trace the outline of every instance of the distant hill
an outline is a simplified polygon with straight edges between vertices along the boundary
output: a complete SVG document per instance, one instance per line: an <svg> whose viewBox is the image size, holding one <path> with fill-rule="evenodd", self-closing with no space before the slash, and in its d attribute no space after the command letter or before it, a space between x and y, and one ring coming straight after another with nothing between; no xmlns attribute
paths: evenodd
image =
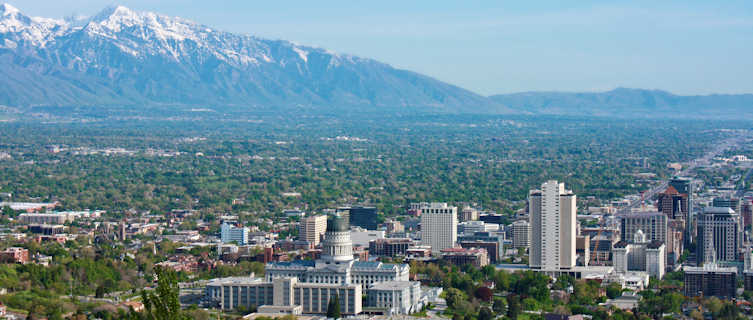
<svg viewBox="0 0 753 320"><path fill-rule="evenodd" d="M622 88L618 88L607 92L587 93L552 92L530 92L496 95L489 97L494 101L507 107L516 113L556 115L583 115L628 118L637 117L641 118L652 117L693 118L736 119L742 118L753 119L753 94L741 94L737 95L721 94L690 96L675 95L665 91Z"/></svg>
<svg viewBox="0 0 753 320"><path fill-rule="evenodd" d="M14 7L3 3L0 7L0 88L0 104L15 107L41 106L188 105L217 107L234 106L250 110L261 109L309 108L330 111L340 108L379 111L383 109L473 113L497 112L502 109L486 97L414 72L397 69L377 61L299 45L286 41L265 39L221 31L183 19L165 16L149 12L137 12L121 6L108 8L96 15L82 20L68 21L26 16Z"/></svg>

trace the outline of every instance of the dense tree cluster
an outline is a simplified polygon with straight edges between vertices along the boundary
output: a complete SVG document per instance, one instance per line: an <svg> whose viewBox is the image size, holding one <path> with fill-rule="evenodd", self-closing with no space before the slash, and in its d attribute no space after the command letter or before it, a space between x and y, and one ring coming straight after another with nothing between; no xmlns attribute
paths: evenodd
<svg viewBox="0 0 753 320"><path fill-rule="evenodd" d="M637 309L625 311L600 305L608 299L621 296L625 290L617 282L604 286L593 280L577 280L570 276L565 275L553 280L544 274L531 271L511 273L503 270L497 270L492 266L486 266L480 269L467 265L460 268L445 264L423 263L412 261L411 266L411 273L426 283L443 287L443 294L448 308L446 314L454 319L486 319L490 316L494 318L499 316L511 319L538 319L538 313L575 314L585 314L597 319L658 319L667 314L680 314L684 304L698 303L698 311L702 320L704 312L716 319L737 319L742 315L741 310L733 301L721 301L716 298L697 299L687 298L681 294L682 289L677 287L675 277L682 277L682 271L669 274L669 279L660 281L652 281L652 288L639 293L642 297ZM749 292L743 297L750 301L753 295ZM492 289L488 285L493 284Z"/></svg>
<svg viewBox="0 0 753 320"><path fill-rule="evenodd" d="M505 212L521 207L528 190L548 179L560 179L580 195L609 199L644 189L648 182L633 175L642 172L653 172L663 176L670 175L666 163L691 159L699 155L711 144L732 134L724 131L707 131L709 123L689 121L651 121L633 122L621 120L542 117L448 116L404 116L384 119L303 118L299 119L275 118L251 122L205 121L165 121L70 123L53 124L13 123L0 125L0 151L9 153L13 159L0 161L0 191L11 192L16 200L59 200L65 209L100 208L119 214L130 208L163 213L175 208L195 208L207 215L231 211L259 216L279 214L281 209L295 206L319 209L349 202L372 202L385 214L398 213L408 202L433 200L477 203L487 208ZM132 154L103 154L103 148L121 148L136 152ZM62 146L62 153L49 153L48 145ZM173 156L159 156L157 150L181 152ZM300 197L284 197L285 192L300 192ZM725 121L724 126L744 126Z"/></svg>

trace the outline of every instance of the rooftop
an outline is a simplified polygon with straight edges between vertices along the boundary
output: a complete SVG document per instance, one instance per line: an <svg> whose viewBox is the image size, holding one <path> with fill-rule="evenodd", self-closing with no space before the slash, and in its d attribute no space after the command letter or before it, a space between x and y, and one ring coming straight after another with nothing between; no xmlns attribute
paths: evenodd
<svg viewBox="0 0 753 320"><path fill-rule="evenodd" d="M380 282L371 285L370 289L375 290L400 290L414 286L415 282L401 281L388 281L384 282Z"/></svg>
<svg viewBox="0 0 753 320"><path fill-rule="evenodd" d="M225 284L246 284L259 283L263 282L263 279L249 276L244 277L231 277L211 279L207 284L208 285L219 286Z"/></svg>
<svg viewBox="0 0 753 320"><path fill-rule="evenodd" d="M711 214L735 214L734 210L728 207L705 207L703 211L704 214L708 213Z"/></svg>
<svg viewBox="0 0 753 320"><path fill-rule="evenodd" d="M630 217L649 216L663 216L664 214L660 212L656 211L636 211L638 212L633 212L616 215L619 217Z"/></svg>
<svg viewBox="0 0 753 320"><path fill-rule="evenodd" d="M687 266L683 267L683 272L688 273L707 273L711 272L728 273L737 273L737 267L721 267L713 263L703 265L702 267L697 267Z"/></svg>
<svg viewBox="0 0 753 320"><path fill-rule="evenodd" d="M623 248L627 247L628 243L626 241L622 240L613 245L614 248Z"/></svg>
<svg viewBox="0 0 753 320"><path fill-rule="evenodd" d="M661 247L661 246L665 244L661 241L655 240L651 242L647 245L647 248L652 249L657 249Z"/></svg>

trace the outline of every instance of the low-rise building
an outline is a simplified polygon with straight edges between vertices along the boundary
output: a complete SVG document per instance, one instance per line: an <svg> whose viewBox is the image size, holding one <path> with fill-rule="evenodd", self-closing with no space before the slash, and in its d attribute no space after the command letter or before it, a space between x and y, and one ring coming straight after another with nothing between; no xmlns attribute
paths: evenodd
<svg viewBox="0 0 753 320"><path fill-rule="evenodd" d="M406 255L409 257L414 258L427 258L432 256L431 246L422 246L418 245L420 246L413 246L409 247L406 251Z"/></svg>
<svg viewBox="0 0 753 320"><path fill-rule="evenodd" d="M476 267L482 267L489 264L489 258L486 249L470 248L449 248L447 249L441 250L441 255L442 259L460 267L461 265L470 264Z"/></svg>
<svg viewBox="0 0 753 320"><path fill-rule="evenodd" d="M367 230L360 227L352 227L350 232L351 234L351 239L353 244L363 246L368 248L370 241L380 239L385 239L385 231L377 230Z"/></svg>
<svg viewBox="0 0 753 320"><path fill-rule="evenodd" d="M369 246L369 254L372 256L385 256L389 257L400 256L405 256L408 249L413 243L412 239L406 238L386 238L382 239L377 239L370 241Z"/></svg>
<svg viewBox="0 0 753 320"><path fill-rule="evenodd" d="M17 247L10 247L1 252L0 253L0 261L7 263L18 263L25 264L29 262L29 253L28 249Z"/></svg>
<svg viewBox="0 0 753 320"><path fill-rule="evenodd" d="M423 305L420 300L421 294L420 282L394 281L374 283L367 291L368 307L371 308L381 309L386 315L399 314L409 314L420 311Z"/></svg>
<svg viewBox="0 0 753 320"><path fill-rule="evenodd" d="M483 249L487 251L487 255L490 263L495 264L497 263L499 256L499 247L500 247L498 242L480 241L463 241L459 243L462 248L476 248Z"/></svg>
<svg viewBox="0 0 753 320"><path fill-rule="evenodd" d="M354 315L361 313L362 303L362 293L361 286L356 284L315 283L299 282L296 277L289 278L277 278L269 282L253 278L235 278L230 281L218 281L208 284L206 291L210 297L219 298L220 308L224 310L236 309L241 306L248 308L252 306L268 306L281 307L302 306L302 313L326 314L330 299L339 298L341 313Z"/></svg>
<svg viewBox="0 0 753 320"><path fill-rule="evenodd" d="M684 275L684 294L689 297L700 296L714 296L722 298L734 297L736 294L736 285L737 267L720 267L715 263L709 263L701 267L695 267L687 266L683 267Z"/></svg>
<svg viewBox="0 0 753 320"><path fill-rule="evenodd" d="M605 276L602 283L606 284L613 283L619 283L623 288L627 288L636 291L641 291L649 286L650 277L648 273L640 271L629 271L627 272L611 272Z"/></svg>
<svg viewBox="0 0 753 320"><path fill-rule="evenodd" d="M74 216L66 213L23 213L18 217L21 222L27 224L63 224L74 221Z"/></svg>
<svg viewBox="0 0 753 320"><path fill-rule="evenodd" d="M384 224L387 234L401 233L405 232L405 228L403 224L399 221L390 219L388 219Z"/></svg>
<svg viewBox="0 0 753 320"><path fill-rule="evenodd" d="M54 235L61 234L65 233L65 225L39 224L34 224L29 226L29 230L31 233L47 235Z"/></svg>
<svg viewBox="0 0 753 320"><path fill-rule="evenodd" d="M249 229L245 227L238 227L224 222L221 226L221 241L224 243L230 243L234 242L240 245L244 245L248 243L248 239Z"/></svg>

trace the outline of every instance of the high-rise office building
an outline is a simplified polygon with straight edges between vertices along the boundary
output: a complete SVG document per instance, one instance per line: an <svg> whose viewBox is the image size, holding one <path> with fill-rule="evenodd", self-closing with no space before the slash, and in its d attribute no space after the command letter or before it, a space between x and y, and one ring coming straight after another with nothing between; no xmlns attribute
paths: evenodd
<svg viewBox="0 0 753 320"><path fill-rule="evenodd" d="M376 230L378 225L378 216L376 207L354 206L339 208L338 211L343 212L347 211L347 215L350 222L350 226L357 226L369 230Z"/></svg>
<svg viewBox="0 0 753 320"><path fill-rule="evenodd" d="M676 220L670 219L668 222L668 228L666 245L667 257L667 262L669 265L673 265L678 261L684 250L684 236L686 228L685 227L685 220Z"/></svg>
<svg viewBox="0 0 753 320"><path fill-rule="evenodd" d="M712 207L727 207L732 209L735 213L740 214L741 212L741 202L739 198L731 197L715 197L712 202Z"/></svg>
<svg viewBox="0 0 753 320"><path fill-rule="evenodd" d="M314 216L305 217L300 220L299 231L299 240L309 241L313 246L317 246L320 242L322 237L326 231L327 225L327 217L324 215L318 215Z"/></svg>
<svg viewBox="0 0 753 320"><path fill-rule="evenodd" d="M746 227L752 224L753 222L753 202L750 198L746 197L741 200L741 205L740 212L739 212L743 221L743 226Z"/></svg>
<svg viewBox="0 0 753 320"><path fill-rule="evenodd" d="M683 177L675 177L669 181L669 186L671 186L681 194L685 194L687 198L685 217L686 222L685 241L687 243L692 243L695 238L695 228L697 224L697 214L694 209L693 202L694 199L693 194L695 186L692 179Z"/></svg>
<svg viewBox="0 0 753 320"><path fill-rule="evenodd" d="M697 267L687 266L683 267L684 277L684 295L688 297L703 296L705 297L714 296L722 298L730 298L736 296L737 284L737 267L720 267L713 263L702 267Z"/></svg>
<svg viewBox="0 0 753 320"><path fill-rule="evenodd" d="M541 190L532 190L529 195L530 224L532 229L529 263L531 268L546 270L568 269L574 267L576 263L576 196L570 191L565 189L564 183L559 183L553 179L542 184Z"/></svg>
<svg viewBox="0 0 753 320"><path fill-rule="evenodd" d="M620 233L623 240L629 243L633 243L633 236L639 229L645 235L648 241L659 241L663 243L667 243L667 235L668 221L667 216L659 212L634 212L620 215L619 214L620 224Z"/></svg>
<svg viewBox="0 0 753 320"><path fill-rule="evenodd" d="M707 207L698 217L697 243L696 258L699 266L712 261L733 261L737 260L742 241L739 219L739 215L734 212L731 208Z"/></svg>
<svg viewBox="0 0 753 320"><path fill-rule="evenodd" d="M688 194L680 193L673 185L669 185L666 190L658 195L658 202L657 206L660 212L661 212L671 219L676 219L686 220L689 207L689 201Z"/></svg>
<svg viewBox="0 0 753 320"><path fill-rule="evenodd" d="M530 244L531 232L531 226L528 221L522 220L518 220L513 222L511 226L512 232L512 240L514 248L528 248Z"/></svg>
<svg viewBox="0 0 753 320"><path fill-rule="evenodd" d="M447 203L433 203L421 209L421 244L431 246L433 252L439 253L443 249L453 248L457 240L457 207L448 205Z"/></svg>

